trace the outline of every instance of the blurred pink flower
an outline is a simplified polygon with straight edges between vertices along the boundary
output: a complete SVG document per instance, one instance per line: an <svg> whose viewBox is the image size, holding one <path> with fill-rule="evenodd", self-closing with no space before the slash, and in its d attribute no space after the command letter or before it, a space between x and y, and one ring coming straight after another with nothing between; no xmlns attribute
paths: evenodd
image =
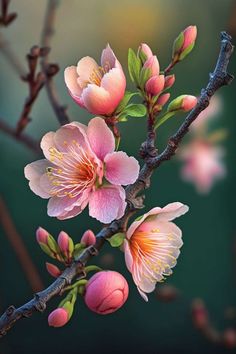
<svg viewBox="0 0 236 354"><path fill-rule="evenodd" d="M209 106L203 111L201 112L197 118L192 124L190 129L195 131L200 130L205 127L209 124L209 120L213 119L221 112L223 104L222 100L220 96L221 95L214 95L211 99Z"/></svg>
<svg viewBox="0 0 236 354"><path fill-rule="evenodd" d="M158 207L154 208L144 215L138 220L133 222L127 231L126 237L124 244L125 259L127 267L131 273L134 281L142 297L148 302L148 299L145 293L150 293L155 289L156 283L162 281L165 276L172 274L172 269L176 264L176 260L178 257L180 252L179 250L183 243L181 230L173 223L171 221L187 212L189 208L181 203L176 202L167 205L163 208Z"/></svg>
<svg viewBox="0 0 236 354"><path fill-rule="evenodd" d="M72 97L80 106L85 108L90 112L94 114L109 115L113 113L124 96L126 85L126 80L121 65L109 45L103 50L101 57L101 66L99 66L93 58L87 56L81 59L76 66L71 66L66 68L64 73L66 86L67 86Z"/></svg>
<svg viewBox="0 0 236 354"><path fill-rule="evenodd" d="M218 178L222 178L225 174L225 169L221 161L221 157L223 156L223 150L221 147L213 145L204 140L198 139L197 138L182 148L182 150L180 153L180 157L185 163L183 167L181 172L184 179L188 181L192 181L195 185L199 193L207 193L211 189L213 182Z"/></svg>
<svg viewBox="0 0 236 354"><path fill-rule="evenodd" d="M113 271L101 271L91 277L88 282L86 286L86 290L84 298L85 302L89 309L99 314L105 315L117 311L126 301L128 296L129 290L128 285L126 280L120 273Z"/></svg>
<svg viewBox="0 0 236 354"><path fill-rule="evenodd" d="M81 213L84 208L89 204L89 215L104 223L108 223L123 216L126 205L124 188L120 185L126 185L134 183L138 177L139 169L138 161L134 157L130 157L124 152L114 152L115 148L115 140L112 133L102 118L96 117L89 122L88 127L82 124L75 122L65 125L55 132L49 132L42 138L41 147L45 155L46 159L33 162L25 167L25 177L30 181L29 186L34 193L45 199L50 198L48 204L48 215L56 217L59 219L67 219L75 216Z"/></svg>

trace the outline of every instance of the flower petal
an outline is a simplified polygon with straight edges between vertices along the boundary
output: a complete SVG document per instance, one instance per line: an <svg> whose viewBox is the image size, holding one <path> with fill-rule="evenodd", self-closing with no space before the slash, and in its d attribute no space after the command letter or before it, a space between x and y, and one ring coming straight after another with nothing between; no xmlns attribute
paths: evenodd
<svg viewBox="0 0 236 354"><path fill-rule="evenodd" d="M42 175L46 173L46 168L50 166L51 164L45 159L41 160L39 160L27 165L24 170L25 177L29 180L29 186L32 191L37 195L45 199L49 198L51 196L45 190L41 188L40 183L40 179Z"/></svg>
<svg viewBox="0 0 236 354"><path fill-rule="evenodd" d="M169 204L163 208L162 209L158 215L158 220L163 220L170 221L180 216L185 214L189 209L189 207L179 202L175 202Z"/></svg>
<svg viewBox="0 0 236 354"><path fill-rule="evenodd" d="M133 222L128 229L126 235L127 239L128 239L132 236L134 232L142 223L149 215L155 215L159 213L162 209L160 207L156 207L152 209L147 213L145 213L142 217L138 218L138 220Z"/></svg>
<svg viewBox="0 0 236 354"><path fill-rule="evenodd" d="M111 153L106 155L104 160L106 168L105 169L105 176L108 181L112 184L121 185L126 185L134 183L137 180L139 172L139 164L137 160L133 157L129 157L125 152L120 151Z"/></svg>
<svg viewBox="0 0 236 354"><path fill-rule="evenodd" d="M83 90L82 97L83 102L86 108L90 113L104 115L112 113L114 110L114 103L113 103L109 93L102 87L98 86L94 84L88 84L88 86Z"/></svg>
<svg viewBox="0 0 236 354"><path fill-rule="evenodd" d="M110 71L110 69L115 67L116 57L114 53L109 44L107 44L106 48L102 51L101 60L101 64L104 69L108 68Z"/></svg>
<svg viewBox="0 0 236 354"><path fill-rule="evenodd" d="M54 137L55 136L55 132L49 132L45 134L42 139L40 145L41 148L45 157L50 161L51 157L50 150L49 152L50 148L51 148L55 146Z"/></svg>
<svg viewBox="0 0 236 354"><path fill-rule="evenodd" d="M115 148L115 140L113 135L111 131L103 119L99 117L94 117L89 123L87 133L90 145L92 149L99 159L103 160L105 156L109 153L113 152Z"/></svg>
<svg viewBox="0 0 236 354"><path fill-rule="evenodd" d="M85 57L84 57L78 62L77 66L78 82L83 89L86 85L87 87L88 82L91 82L91 76L95 73L99 71L99 67L95 60L92 58L88 56Z"/></svg>
<svg viewBox="0 0 236 354"><path fill-rule="evenodd" d="M88 142L86 133L87 127L84 125L80 123L76 122L71 123L63 126L55 132L54 141L57 148L60 152L67 152L69 147L73 144L73 142L80 145L80 147L84 149L88 149Z"/></svg>
<svg viewBox="0 0 236 354"><path fill-rule="evenodd" d="M111 222L114 220L123 216L126 205L126 201L125 203L123 188L119 186L114 186L104 186L91 193L89 201L89 215L95 218L101 222L106 224Z"/></svg>
<svg viewBox="0 0 236 354"><path fill-rule="evenodd" d="M130 250L129 243L125 238L123 245L124 252L125 256L125 262L128 269L132 274L133 261L133 258Z"/></svg>
<svg viewBox="0 0 236 354"><path fill-rule="evenodd" d="M76 66L69 66L71 67L67 67L64 72L64 77L67 88L68 88L72 95L80 96L82 92L82 88L79 85L77 81L78 76L76 68Z"/></svg>
<svg viewBox="0 0 236 354"><path fill-rule="evenodd" d="M107 113L111 113L115 110L122 99L124 97L126 85L126 80L124 74L122 70L118 68L114 68L104 75L101 81L101 87L105 89L109 93L110 97L110 112Z"/></svg>

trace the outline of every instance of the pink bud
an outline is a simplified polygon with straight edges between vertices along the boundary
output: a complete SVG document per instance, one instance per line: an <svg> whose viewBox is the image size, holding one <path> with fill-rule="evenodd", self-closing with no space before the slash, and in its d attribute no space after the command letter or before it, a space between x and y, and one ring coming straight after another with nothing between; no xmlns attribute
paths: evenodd
<svg viewBox="0 0 236 354"><path fill-rule="evenodd" d="M63 231L62 230L59 234L57 242L61 251L64 253L67 253L69 250L69 237L67 233Z"/></svg>
<svg viewBox="0 0 236 354"><path fill-rule="evenodd" d="M59 268L53 264L46 262L46 268L49 274L56 278L60 276L61 274L61 272Z"/></svg>
<svg viewBox="0 0 236 354"><path fill-rule="evenodd" d="M195 96L187 95L183 98L182 102L181 109L187 112L188 111L189 111L194 108L197 103L197 98Z"/></svg>
<svg viewBox="0 0 236 354"><path fill-rule="evenodd" d="M164 89L165 80L164 75L155 75L157 76L152 76L146 83L145 88L147 93L152 95L154 96L160 94L163 89Z"/></svg>
<svg viewBox="0 0 236 354"><path fill-rule="evenodd" d="M146 62L144 63L143 68L147 68L150 69L151 74L150 77L152 76L159 75L160 68L158 60L156 56L150 56L152 57L148 58Z"/></svg>
<svg viewBox="0 0 236 354"><path fill-rule="evenodd" d="M36 237L37 241L40 245L40 243L47 245L48 235L49 235L48 231L47 231L41 227L39 227L36 232Z"/></svg>
<svg viewBox="0 0 236 354"><path fill-rule="evenodd" d="M129 290L127 282L123 276L119 273L114 271L101 271L92 276L89 280L86 286L86 290L84 299L86 304L90 310L95 312L99 314L108 314L114 312L120 308L126 301L128 296Z"/></svg>
<svg viewBox="0 0 236 354"><path fill-rule="evenodd" d="M48 322L49 326L56 327L61 327L65 325L68 322L69 318L68 312L63 308L58 308L51 312L48 318Z"/></svg>
<svg viewBox="0 0 236 354"><path fill-rule="evenodd" d="M147 59L148 59L153 56L152 50L150 48L146 43L141 43L141 45L139 47L138 52L142 52L146 55Z"/></svg>
<svg viewBox="0 0 236 354"><path fill-rule="evenodd" d="M85 231L81 239L81 243L85 245L87 247L95 244L96 242L96 237L93 232L94 231L88 230L86 231Z"/></svg>
<svg viewBox="0 0 236 354"><path fill-rule="evenodd" d="M170 97L170 93L166 93L164 94L163 94L159 97L157 101L157 105L164 106L166 104Z"/></svg>
<svg viewBox="0 0 236 354"><path fill-rule="evenodd" d="M236 345L236 331L234 329L230 328L229 328L225 330L223 334L223 341L226 347L229 348L234 348Z"/></svg>
<svg viewBox="0 0 236 354"><path fill-rule="evenodd" d="M173 74L174 75L169 75L165 77L165 83L164 88L166 89L172 87L175 81L175 75Z"/></svg>
<svg viewBox="0 0 236 354"><path fill-rule="evenodd" d="M184 42L182 46L181 51L182 52L188 47L194 43L196 39L197 35L197 27L195 26L189 26L183 31L184 37Z"/></svg>

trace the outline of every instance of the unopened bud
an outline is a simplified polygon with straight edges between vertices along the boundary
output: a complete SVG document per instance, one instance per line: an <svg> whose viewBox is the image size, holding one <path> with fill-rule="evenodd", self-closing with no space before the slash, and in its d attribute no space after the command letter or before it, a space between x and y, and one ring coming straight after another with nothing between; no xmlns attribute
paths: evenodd
<svg viewBox="0 0 236 354"><path fill-rule="evenodd" d="M80 244L84 244L87 247L95 244L96 242L96 237L93 232L94 231L88 230L86 231L85 231L82 237L80 242L82 243Z"/></svg>
<svg viewBox="0 0 236 354"><path fill-rule="evenodd" d="M152 50L150 48L146 43L141 43L141 44L138 49L138 55L140 58L143 64L147 59L148 59L153 56Z"/></svg>
<svg viewBox="0 0 236 354"><path fill-rule="evenodd" d="M73 241L66 232L62 231L59 234L57 242L60 249L60 250L65 257L66 257L69 261L71 257L74 250L74 245Z"/></svg>
<svg viewBox="0 0 236 354"><path fill-rule="evenodd" d="M46 262L46 268L49 274L54 277L56 278L60 276L62 272L60 270L58 267L51 263Z"/></svg>
<svg viewBox="0 0 236 354"><path fill-rule="evenodd" d="M168 109L169 112L180 110L187 112L194 108L197 103L197 99L195 96L187 95L181 95L175 99L169 104Z"/></svg>
<svg viewBox="0 0 236 354"><path fill-rule="evenodd" d="M48 318L48 322L49 326L56 327L61 327L65 325L69 320L69 315L66 309L62 308L58 308L51 312Z"/></svg>
<svg viewBox="0 0 236 354"><path fill-rule="evenodd" d="M165 82L164 89L168 89L168 88L172 87L175 82L175 75L173 74L174 75L169 75L165 77Z"/></svg>
<svg viewBox="0 0 236 354"><path fill-rule="evenodd" d="M162 106L164 106L166 104L170 97L170 93L165 93L163 94L159 97L157 101L157 105Z"/></svg>
<svg viewBox="0 0 236 354"><path fill-rule="evenodd" d="M165 80L164 75L154 75L156 76L152 76L146 83L145 88L147 93L153 96L159 95L164 88Z"/></svg>
<svg viewBox="0 0 236 354"><path fill-rule="evenodd" d="M48 231L47 231L41 227L39 227L36 231L36 237L37 241L39 244L43 244L47 245L48 235L49 234Z"/></svg>
<svg viewBox="0 0 236 354"><path fill-rule="evenodd" d="M159 75L160 67L158 60L156 56L151 56L151 58L150 56L144 64L143 67L145 69L150 69L150 77L155 75Z"/></svg>
<svg viewBox="0 0 236 354"><path fill-rule="evenodd" d="M196 26L190 26L185 29L185 30L181 32L174 42L173 47L172 57L172 61L176 63L177 62L183 59L190 53L194 46L197 35L197 30Z"/></svg>

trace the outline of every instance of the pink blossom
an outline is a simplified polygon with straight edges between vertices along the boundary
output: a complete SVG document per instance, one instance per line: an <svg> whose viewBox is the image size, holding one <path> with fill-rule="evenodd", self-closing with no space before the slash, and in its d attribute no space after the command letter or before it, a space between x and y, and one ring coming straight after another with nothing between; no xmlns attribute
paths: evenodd
<svg viewBox="0 0 236 354"><path fill-rule="evenodd" d="M153 76L146 82L145 89L147 93L154 96L159 95L164 88L165 82L165 80L164 75L156 75L154 76Z"/></svg>
<svg viewBox="0 0 236 354"><path fill-rule="evenodd" d="M93 232L94 231L88 230L86 230L83 235L80 242L86 246L87 247L95 244L96 242L96 237Z"/></svg>
<svg viewBox="0 0 236 354"><path fill-rule="evenodd" d="M223 150L219 147L209 143L200 139L195 139L184 147L180 153L180 157L185 163L182 169L182 175L185 180L193 182L200 193L207 193L211 188L213 184L216 179L221 178L225 175L225 169L221 161Z"/></svg>
<svg viewBox="0 0 236 354"><path fill-rule="evenodd" d="M49 132L42 138L41 147L45 155L46 159L33 162L25 167L25 177L30 181L29 186L34 193L45 199L49 198L48 207L48 215L63 219L71 218L81 213L84 208L89 204L89 214L103 223L108 223L123 216L126 205L125 198L125 192L122 186L134 183L138 177L139 169L139 165L137 161L134 157L130 157L124 152L115 152L115 140L112 133L102 118L96 117L89 122L88 127L82 124L75 122L65 125L55 132Z"/></svg>
<svg viewBox="0 0 236 354"><path fill-rule="evenodd" d="M108 314L116 311L123 306L126 301L128 296L129 290L127 282L123 276L119 273L114 271L101 271L90 278L86 286L85 298L85 302L89 309L99 314Z"/></svg>
<svg viewBox="0 0 236 354"><path fill-rule="evenodd" d="M51 263L46 262L46 268L49 274L54 277L56 278L60 276L61 274L61 272L59 268L58 267Z"/></svg>
<svg viewBox="0 0 236 354"><path fill-rule="evenodd" d="M195 26L188 26L183 32L184 37L184 41L180 51L182 52L191 45L195 42L197 35L197 27Z"/></svg>
<svg viewBox="0 0 236 354"><path fill-rule="evenodd" d="M48 318L48 322L49 326L56 327L61 327L65 325L69 320L69 316L67 311L63 308L58 308L51 312Z"/></svg>
<svg viewBox="0 0 236 354"><path fill-rule="evenodd" d="M181 203L176 202L167 205L163 208L158 207L154 208L144 215L138 220L133 222L127 231L124 243L125 260L128 269L131 273L134 281L142 297L148 302L148 299L145 293L150 293L155 289L156 283L162 281L165 276L172 274L172 269L176 264L176 260L178 257L180 252L179 250L183 243L181 230L171 221L187 212L189 208Z"/></svg>
<svg viewBox="0 0 236 354"><path fill-rule="evenodd" d="M109 45L103 50L101 57L101 66L99 66L93 58L87 56L81 59L76 66L71 66L66 68L64 73L66 86L67 86L72 97L80 106L85 108L90 112L94 114L109 115L113 113L124 96L126 84L126 80L121 65Z"/></svg>

